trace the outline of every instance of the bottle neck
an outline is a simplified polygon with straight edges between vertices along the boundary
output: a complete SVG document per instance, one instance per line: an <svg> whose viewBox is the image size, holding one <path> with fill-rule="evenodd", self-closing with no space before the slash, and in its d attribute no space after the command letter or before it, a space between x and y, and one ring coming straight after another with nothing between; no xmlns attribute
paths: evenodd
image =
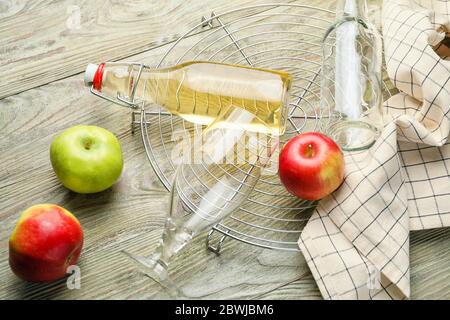
<svg viewBox="0 0 450 320"><path fill-rule="evenodd" d="M368 8L366 0L338 0L337 2L336 11L336 15L337 19L340 19L346 17L353 17L368 18Z"/></svg>

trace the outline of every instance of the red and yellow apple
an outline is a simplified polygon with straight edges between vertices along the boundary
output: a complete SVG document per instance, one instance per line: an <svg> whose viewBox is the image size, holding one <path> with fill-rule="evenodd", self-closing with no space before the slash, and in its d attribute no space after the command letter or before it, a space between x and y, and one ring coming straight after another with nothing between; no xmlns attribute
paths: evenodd
<svg viewBox="0 0 450 320"><path fill-rule="evenodd" d="M10 237L9 244L9 261L11 269L16 275L24 280L32 282L50 282L61 278L66 275L67 269L70 265L75 265L79 258L83 243L83 231L78 219L65 209L59 206L51 204L41 204L30 207L22 213Z"/></svg>
<svg viewBox="0 0 450 320"><path fill-rule="evenodd" d="M330 194L340 186L343 180L345 163L342 151L335 141L325 135L315 132L311 132L298 135L289 141L282 150L279 157L279 176L282 183L289 192L299 198L307 200L319 200Z"/></svg>

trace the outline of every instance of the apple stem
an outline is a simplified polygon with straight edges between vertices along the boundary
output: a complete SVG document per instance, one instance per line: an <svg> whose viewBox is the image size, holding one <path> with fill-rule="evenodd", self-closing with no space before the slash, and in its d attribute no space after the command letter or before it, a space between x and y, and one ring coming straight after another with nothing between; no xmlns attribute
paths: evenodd
<svg viewBox="0 0 450 320"><path fill-rule="evenodd" d="M309 144L307 147L307 151L306 153L308 157L312 157L314 153L313 151L313 147L312 144Z"/></svg>
<svg viewBox="0 0 450 320"><path fill-rule="evenodd" d="M90 150L92 143L92 141L90 140L86 140L84 143L84 145L86 150Z"/></svg>

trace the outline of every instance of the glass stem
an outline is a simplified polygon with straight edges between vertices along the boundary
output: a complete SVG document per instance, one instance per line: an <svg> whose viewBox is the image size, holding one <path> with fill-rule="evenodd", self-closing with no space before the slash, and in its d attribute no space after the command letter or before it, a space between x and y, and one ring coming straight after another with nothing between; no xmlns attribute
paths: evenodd
<svg viewBox="0 0 450 320"><path fill-rule="evenodd" d="M163 246L159 245L155 252L148 257L138 256L125 251L122 252L127 255L143 273L155 281L163 287L171 297L177 299L182 299L187 297L184 294L175 284L169 277L168 272L168 265L167 261L162 258Z"/></svg>

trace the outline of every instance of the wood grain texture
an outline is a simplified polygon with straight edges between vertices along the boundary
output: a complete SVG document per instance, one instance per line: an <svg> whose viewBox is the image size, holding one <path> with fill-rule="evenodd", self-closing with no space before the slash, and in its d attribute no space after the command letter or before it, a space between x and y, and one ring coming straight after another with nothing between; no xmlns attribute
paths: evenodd
<svg viewBox="0 0 450 320"><path fill-rule="evenodd" d="M153 65L157 63L168 48L167 44L213 8L221 8L260 3L255 1L175 1L176 5L162 8L161 1L98 2L76 1L82 9L83 29L77 33L64 32L67 16L49 18L55 12L66 12L67 6L76 3L68 1L19 1L0 1L0 48L9 48L0 55L0 76L8 80L0 83L0 111L0 285L0 299L154 299L169 298L157 284L141 274L120 250L127 250L139 254L148 254L155 248L163 226L168 197L149 165L139 135L130 134L130 111L94 97L83 86L81 72L87 62L113 58L140 61ZM301 254L280 252L252 247L233 240L226 240L220 257L205 250L205 234L197 238L172 263L170 273L189 297L201 299L321 299L320 293ZM82 277L80 290L68 290L64 280L49 284L33 284L22 282L13 275L8 266L8 237L21 211L35 203L58 203L76 214L85 229L85 245L79 265ZM52 139L63 130L77 124L90 124L102 126L117 135L122 144L125 158L125 169L120 181L109 190L95 195L78 195L63 188L57 180L50 165L48 151ZM450 273L450 229L437 229L412 233L411 242L411 285L413 299L450 299L450 284L447 280ZM334 2L320 0L302 1L295 2L332 7ZM191 45L189 41L181 44L180 51L186 50ZM151 19L152 15L168 15L165 19ZM148 3L159 9L158 13L151 12ZM99 43L105 50L94 50ZM19 32L15 25L24 25ZM174 28L165 27L169 21Z"/></svg>

